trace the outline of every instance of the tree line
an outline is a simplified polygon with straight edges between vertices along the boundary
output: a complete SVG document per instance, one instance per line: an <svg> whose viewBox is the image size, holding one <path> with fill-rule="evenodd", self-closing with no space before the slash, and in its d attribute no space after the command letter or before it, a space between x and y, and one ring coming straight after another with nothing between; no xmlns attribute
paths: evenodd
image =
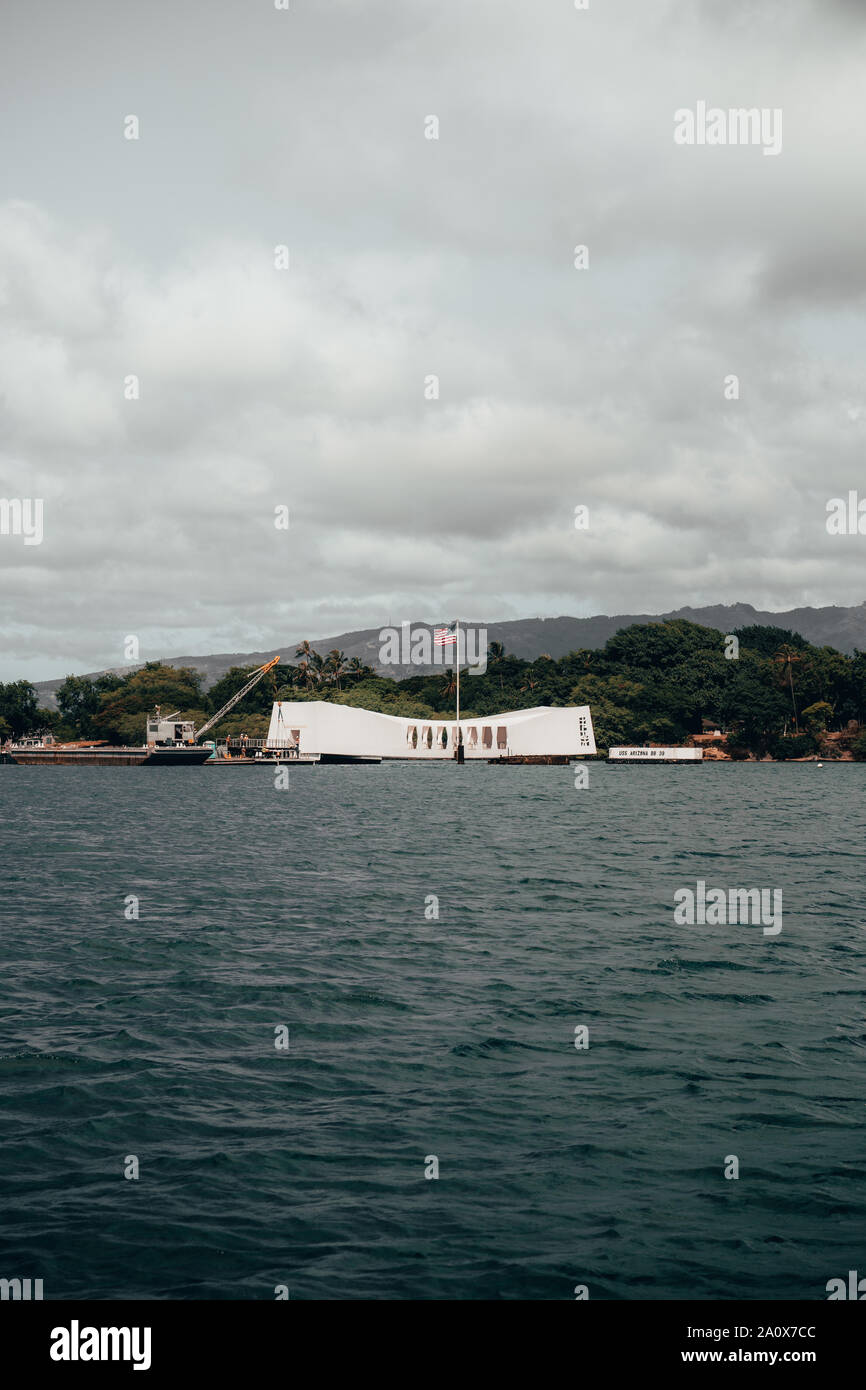
<svg viewBox="0 0 866 1390"><path fill-rule="evenodd" d="M777 757L800 756L816 749L822 733L866 723L866 653L843 654L830 647L816 647L794 632L771 626L750 626L728 635L681 619L622 628L599 649L576 650L557 660L547 655L528 661L507 653L501 643L489 643L487 671L482 675L461 674L461 714L470 719L531 706L590 705L599 748L621 743L678 742L709 727L718 727L736 750ZM255 668L233 667L205 693L200 672L152 662L130 673L66 678L57 693L58 710L39 709L35 688L26 680L0 686L0 738L50 730L58 739L95 738L138 745L144 741L144 719L155 706L202 724L248 680ZM274 699L324 699L410 718L453 719L457 673L452 669L391 680L336 649L323 657L306 641L297 648L295 665L271 672L212 732L219 738L246 732L251 737L264 737ZM854 754L866 758L866 734L853 739Z"/></svg>
<svg viewBox="0 0 866 1390"><path fill-rule="evenodd" d="M89 739L124 745L141 745L145 740L145 719L158 705L164 715L176 714L201 726L251 678L257 667L232 667L205 692L202 687L202 674L194 669L151 662L126 673L107 672L95 677L68 675L56 692L57 710L39 707L35 686L23 680L0 686L0 740L50 732L59 742ZM274 699L295 699L299 694L319 698L341 692L374 674L371 668L335 649L323 657L304 641L296 651L297 664L281 672L276 667L214 728L214 735L223 737L245 733L252 737L265 736Z"/></svg>

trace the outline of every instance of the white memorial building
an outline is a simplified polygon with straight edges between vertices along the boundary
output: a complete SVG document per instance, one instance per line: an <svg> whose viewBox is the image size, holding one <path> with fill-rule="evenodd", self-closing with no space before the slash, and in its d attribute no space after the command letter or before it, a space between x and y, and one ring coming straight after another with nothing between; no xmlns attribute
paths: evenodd
<svg viewBox="0 0 866 1390"><path fill-rule="evenodd" d="M457 721L398 717L325 701L274 702L267 740L267 750L275 754L289 750L319 759L343 761L368 758L424 760L453 759L457 750ZM596 749L589 707L542 707L459 720L465 760L564 760L596 754Z"/></svg>

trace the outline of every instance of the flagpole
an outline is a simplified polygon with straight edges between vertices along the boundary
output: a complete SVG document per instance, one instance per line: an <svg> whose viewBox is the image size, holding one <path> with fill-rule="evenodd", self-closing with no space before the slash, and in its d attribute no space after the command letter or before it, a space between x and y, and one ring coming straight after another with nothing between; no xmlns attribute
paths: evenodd
<svg viewBox="0 0 866 1390"><path fill-rule="evenodd" d="M457 726L456 730L457 750L457 760L462 761L462 742L460 726L460 662L459 639L459 620L456 620L456 663L457 667L456 684L456 714Z"/></svg>
<svg viewBox="0 0 866 1390"><path fill-rule="evenodd" d="M457 633L457 762L463 762L463 739L460 738L460 619L457 619L455 626Z"/></svg>

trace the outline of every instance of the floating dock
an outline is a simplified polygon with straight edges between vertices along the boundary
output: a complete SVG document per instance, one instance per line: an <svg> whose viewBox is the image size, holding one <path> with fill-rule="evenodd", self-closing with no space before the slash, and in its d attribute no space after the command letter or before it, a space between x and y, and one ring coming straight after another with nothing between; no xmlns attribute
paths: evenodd
<svg viewBox="0 0 866 1390"><path fill-rule="evenodd" d="M211 755L212 749L192 746L180 747L124 747L106 746L84 747L64 747L60 745L13 745L8 748L8 761L16 765L35 766L90 766L179 765L192 766L205 764Z"/></svg>
<svg viewBox="0 0 866 1390"><path fill-rule="evenodd" d="M631 765L675 764L694 765L703 762L703 749L689 746L619 746L609 748L607 762L616 766Z"/></svg>

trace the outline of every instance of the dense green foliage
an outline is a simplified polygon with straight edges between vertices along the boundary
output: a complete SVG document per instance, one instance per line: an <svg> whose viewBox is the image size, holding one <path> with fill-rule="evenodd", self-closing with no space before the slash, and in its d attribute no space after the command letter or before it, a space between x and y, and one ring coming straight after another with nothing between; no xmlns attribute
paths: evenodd
<svg viewBox="0 0 866 1390"><path fill-rule="evenodd" d="M328 689L339 691L373 675L372 669L362 664L357 657L349 659L339 649L333 649L323 658L306 640L296 650L297 665L287 673L291 685L310 691L320 691Z"/></svg>
<svg viewBox="0 0 866 1390"><path fill-rule="evenodd" d="M575 651L556 661L546 655L529 662L507 654L499 643L491 643L484 675L461 675L461 713L470 718L539 705L589 704L600 749L615 743L678 741L709 726L728 732L733 748L781 758L808 755L826 730L844 729L851 720L866 724L866 652L848 657L829 647L814 647L797 634L773 627L747 627L736 633L740 645L737 659L728 659L724 634L683 620L623 628L600 649ZM232 668L205 694L198 672L151 663L125 676L68 677L58 692L59 714L37 709L35 690L26 680L0 687L0 736L51 727L59 738L89 737L140 744L144 738L144 718L158 703L164 712L194 719L199 727L249 679L255 668ZM297 665L272 671L214 729L215 738L240 733L264 736L273 699L323 699L408 717L450 718L455 714L455 673L451 668L391 681L336 650L323 658L305 642L297 649ZM854 756L866 757L866 736L861 735Z"/></svg>
<svg viewBox="0 0 866 1390"><path fill-rule="evenodd" d="M678 742L710 725L730 733L738 746L763 755L773 742L798 732L844 728L849 720L866 720L866 656L858 653L851 659L829 647L817 648L783 629L746 628L735 634L740 642L738 658L727 659L725 635L684 620L632 626L615 634L602 649L573 652L556 662L543 656L529 663L491 649L486 675L461 679L462 706L467 716L482 716L502 710L537 705L589 704L599 747L606 748L615 743ZM399 683L399 690L418 699L431 712L454 708L449 673L444 676L410 678Z"/></svg>
<svg viewBox="0 0 866 1390"><path fill-rule="evenodd" d="M16 737L30 732L40 723L36 692L31 683L23 680L4 685L0 683L0 737Z"/></svg>
<svg viewBox="0 0 866 1390"><path fill-rule="evenodd" d="M100 710L100 702L102 694L122 688L125 683L121 677L109 673L95 678L68 676L57 693L58 706L63 723L78 731L81 738L94 736L94 721Z"/></svg>

